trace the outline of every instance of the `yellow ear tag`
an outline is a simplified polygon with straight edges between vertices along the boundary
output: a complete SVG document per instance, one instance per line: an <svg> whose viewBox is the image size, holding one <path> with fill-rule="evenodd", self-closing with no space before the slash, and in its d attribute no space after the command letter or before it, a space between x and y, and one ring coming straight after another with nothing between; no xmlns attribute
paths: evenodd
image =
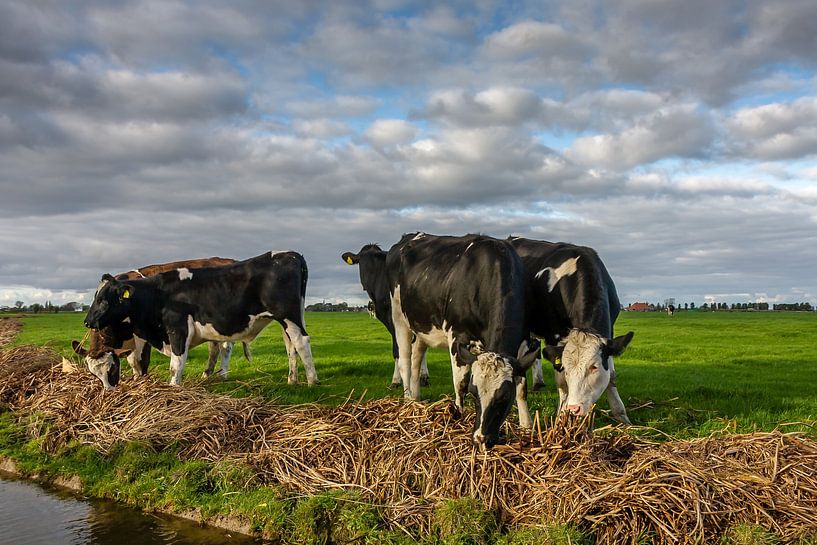
<svg viewBox="0 0 817 545"><path fill-rule="evenodd" d="M122 294L122 298L124 299L128 299L130 297L130 293L129 290L127 290Z"/></svg>
<svg viewBox="0 0 817 545"><path fill-rule="evenodd" d="M561 358L556 356L554 364L557 365L561 365Z"/></svg>
<svg viewBox="0 0 817 545"><path fill-rule="evenodd" d="M346 261L349 265L353 265L353 261L351 257L352 256L347 256Z"/></svg>

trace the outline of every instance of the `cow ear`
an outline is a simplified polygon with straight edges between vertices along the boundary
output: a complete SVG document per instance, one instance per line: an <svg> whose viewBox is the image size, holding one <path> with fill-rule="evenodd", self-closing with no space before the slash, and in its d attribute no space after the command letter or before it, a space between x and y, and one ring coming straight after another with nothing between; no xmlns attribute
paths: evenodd
<svg viewBox="0 0 817 545"><path fill-rule="evenodd" d="M451 353L455 358L458 366L463 366L472 365L478 358L468 350L466 346L458 341L455 341L451 346Z"/></svg>
<svg viewBox="0 0 817 545"><path fill-rule="evenodd" d="M350 252L345 252L342 256L343 261L347 263L349 265L354 265L359 263L359 256Z"/></svg>
<svg viewBox="0 0 817 545"><path fill-rule="evenodd" d="M102 275L101 281L113 281L114 279L114 277L107 273Z"/></svg>
<svg viewBox="0 0 817 545"><path fill-rule="evenodd" d="M631 331L626 334L612 339L608 343L608 351L610 356L619 356L625 349L631 341L635 333Z"/></svg>
<svg viewBox="0 0 817 545"><path fill-rule="evenodd" d="M542 350L542 355L548 360L555 366L561 364L561 359L564 349L563 345L552 346L554 345L546 345Z"/></svg>
<svg viewBox="0 0 817 545"><path fill-rule="evenodd" d="M525 339L519 347L517 358L523 371L526 371L540 356L540 350L541 344L538 339Z"/></svg>
<svg viewBox="0 0 817 545"><path fill-rule="evenodd" d="M129 299L132 297L134 289L131 284L121 284L117 289L120 299L123 300Z"/></svg>
<svg viewBox="0 0 817 545"><path fill-rule="evenodd" d="M75 340L72 340L71 344L73 351L77 354L81 356L86 356L88 352L85 348L83 348L80 342Z"/></svg>

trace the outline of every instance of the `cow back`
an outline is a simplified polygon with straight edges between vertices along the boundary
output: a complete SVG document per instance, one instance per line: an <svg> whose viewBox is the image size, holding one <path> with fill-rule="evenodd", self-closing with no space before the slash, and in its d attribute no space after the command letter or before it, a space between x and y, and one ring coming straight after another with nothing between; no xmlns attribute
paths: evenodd
<svg viewBox="0 0 817 545"><path fill-rule="evenodd" d="M386 265L392 294L399 286L402 309L414 329L425 332L448 325L458 334L472 340L481 340L488 350L515 357L523 339L527 337L527 326L525 322L525 281L523 264L509 243L481 235L469 235L462 237L426 235L421 233L404 236L388 253Z"/></svg>
<svg viewBox="0 0 817 545"><path fill-rule="evenodd" d="M613 336L613 325L619 313L620 306L614 283L600 257L592 248L560 242L539 241L521 238L511 238L511 243L522 260L528 285L527 315L533 332L554 344L557 338L565 336L571 328L589 329L609 338Z"/></svg>

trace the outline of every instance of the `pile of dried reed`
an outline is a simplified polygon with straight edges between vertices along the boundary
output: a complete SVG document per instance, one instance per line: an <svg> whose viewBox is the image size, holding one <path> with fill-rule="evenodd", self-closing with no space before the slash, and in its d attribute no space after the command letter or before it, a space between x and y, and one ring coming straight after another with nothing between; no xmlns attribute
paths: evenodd
<svg viewBox="0 0 817 545"><path fill-rule="evenodd" d="M560 420L525 431L507 423L509 442L485 454L475 451L469 439L474 414L457 417L446 400L430 404L406 402L392 398L362 403L350 400L338 408L314 405L283 407L256 399L239 399L211 394L198 387L171 387L150 378L126 382L108 392L86 373L63 375L55 358L44 353L22 348L0 352L0 402L24 413L41 413L54 422L43 444L52 449L75 439L105 451L118 441L137 440L160 447L180 444L182 457L240 461L253 467L263 482L279 485L298 495L336 488L357 489L363 497L381 506L387 522L394 527L422 531L430 529L433 507L441 500L467 496L476 497L508 524L540 524L550 521L575 523L594 532L598 543L634 542L649 535L655 543L713 542L737 522L761 524L788 541L817 531L817 444L803 435L780 432L717 436L691 441L652 442L615 427L592 432L592 420Z"/></svg>
<svg viewBox="0 0 817 545"><path fill-rule="evenodd" d="M20 330L22 326L18 320L9 317L0 318L0 347L10 343Z"/></svg>

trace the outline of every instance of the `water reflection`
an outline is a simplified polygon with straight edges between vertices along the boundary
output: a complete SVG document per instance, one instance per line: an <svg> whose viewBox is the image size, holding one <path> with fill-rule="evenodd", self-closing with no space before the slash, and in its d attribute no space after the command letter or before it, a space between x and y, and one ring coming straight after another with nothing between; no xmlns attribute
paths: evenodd
<svg viewBox="0 0 817 545"><path fill-rule="evenodd" d="M0 541L5 545L69 544L75 545L211 545L227 543L244 545L259 542L248 537L201 526L178 518L144 514L137 510L113 502L80 499L66 492L44 488L28 482L16 480L0 472Z"/></svg>

